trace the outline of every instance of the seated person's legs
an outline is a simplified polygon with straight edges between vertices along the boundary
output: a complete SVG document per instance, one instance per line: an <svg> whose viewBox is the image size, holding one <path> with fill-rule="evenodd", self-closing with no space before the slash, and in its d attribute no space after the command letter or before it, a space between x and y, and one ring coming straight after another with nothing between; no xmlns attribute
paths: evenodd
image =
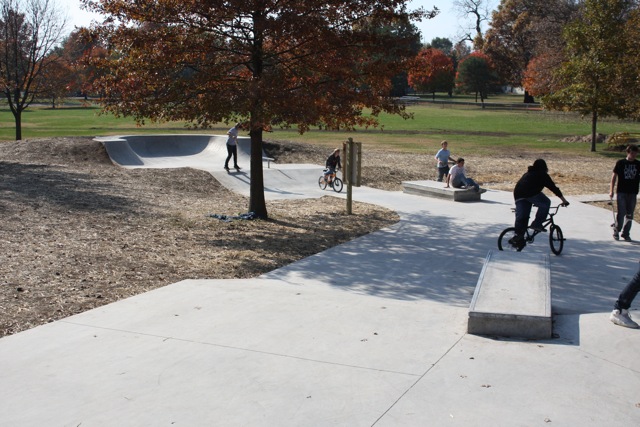
<svg viewBox="0 0 640 427"><path fill-rule="evenodd" d="M455 188L460 188L466 185L466 178L461 174L457 174L451 181L451 186Z"/></svg>
<svg viewBox="0 0 640 427"><path fill-rule="evenodd" d="M474 180L470 178L466 178L466 183L467 187L471 187L474 188L475 191L478 192L480 188L479 186Z"/></svg>

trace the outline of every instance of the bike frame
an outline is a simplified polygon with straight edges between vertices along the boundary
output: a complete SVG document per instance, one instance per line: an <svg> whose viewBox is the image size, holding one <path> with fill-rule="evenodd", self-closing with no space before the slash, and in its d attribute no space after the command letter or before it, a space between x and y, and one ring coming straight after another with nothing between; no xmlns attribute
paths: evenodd
<svg viewBox="0 0 640 427"><path fill-rule="evenodd" d="M554 217L557 214L560 207L565 206L564 203L556 206L550 207L548 216L542 224L542 226L548 232L549 244L553 253L559 256L562 251L565 240L561 228L555 224ZM506 248L513 248L519 252L525 247L527 243L533 243L535 238L541 231L534 230L528 227L524 232L522 245L513 243L512 238L515 237L515 227L511 226L502 231L498 238L498 249L503 250Z"/></svg>
<svg viewBox="0 0 640 427"><path fill-rule="evenodd" d="M544 229L551 228L548 226L555 226L554 217L558 212L559 208L563 205L556 205L558 206L551 207L549 211L549 215L542 225ZM528 228L527 228L525 232L525 236L524 237L527 242L533 242L535 237L542 232L538 231Z"/></svg>

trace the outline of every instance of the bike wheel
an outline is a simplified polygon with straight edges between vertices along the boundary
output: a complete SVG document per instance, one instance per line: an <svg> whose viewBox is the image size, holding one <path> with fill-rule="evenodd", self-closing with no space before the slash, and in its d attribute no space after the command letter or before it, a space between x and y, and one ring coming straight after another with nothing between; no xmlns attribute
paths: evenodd
<svg viewBox="0 0 640 427"><path fill-rule="evenodd" d="M325 189L327 185L327 181L325 179L324 175L321 175L318 180L318 184L320 188L320 189L324 190Z"/></svg>
<svg viewBox="0 0 640 427"><path fill-rule="evenodd" d="M502 251L515 251L519 252L525 247L523 246L518 248L513 246L509 241L516 236L515 227L509 227L502 231L498 239L498 249Z"/></svg>
<svg viewBox="0 0 640 427"><path fill-rule="evenodd" d="M556 255L560 255L563 248L564 240L562 231L559 226L552 225L549 231L549 240L551 251Z"/></svg>
<svg viewBox="0 0 640 427"><path fill-rule="evenodd" d="M333 181L333 189L334 191L339 193L342 191L343 187L343 181L339 178L335 177Z"/></svg>

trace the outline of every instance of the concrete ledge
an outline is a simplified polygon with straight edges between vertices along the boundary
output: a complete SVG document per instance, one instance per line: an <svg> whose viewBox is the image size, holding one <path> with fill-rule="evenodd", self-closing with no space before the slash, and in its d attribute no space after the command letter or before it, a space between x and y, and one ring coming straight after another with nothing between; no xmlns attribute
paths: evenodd
<svg viewBox="0 0 640 427"><path fill-rule="evenodd" d="M487 256L475 290L469 311L468 333L479 335L490 335L531 339L549 339L552 334L552 324L549 257L545 255L516 252L490 251Z"/></svg>
<svg viewBox="0 0 640 427"><path fill-rule="evenodd" d="M423 180L421 181L406 181L402 182L403 189L404 193L452 200L455 201L481 201L481 193L472 190L453 188L454 187L444 188L445 183L431 180Z"/></svg>

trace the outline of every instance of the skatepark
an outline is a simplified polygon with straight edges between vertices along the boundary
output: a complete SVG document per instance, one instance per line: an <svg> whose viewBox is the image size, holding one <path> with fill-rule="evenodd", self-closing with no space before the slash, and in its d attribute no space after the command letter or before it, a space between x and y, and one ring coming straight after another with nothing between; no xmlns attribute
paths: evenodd
<svg viewBox="0 0 640 427"><path fill-rule="evenodd" d="M490 190L479 201L465 203L364 187L353 188L354 201L376 204L398 212L401 222L250 280L186 280L68 318L0 339L0 426L145 426L150 425L219 426L604 426L640 424L640 331L614 326L608 319L616 296L638 268L638 246L631 242L615 242L610 235L611 212L583 203L575 196L556 219L567 239L561 256L549 255L553 336L545 340L532 340L467 334L469 307L488 252L496 250L497 235L512 222L512 193ZM248 140L239 139L239 163L244 169L227 173L222 167L226 153L223 137L174 136L161 140L141 136L103 139L112 161L121 167L192 167L208 171L226 187L248 196L250 175ZM316 182L323 165L286 165L263 162L266 200L346 195L318 189ZM549 244L542 237L524 249L527 254L549 254Z"/></svg>

